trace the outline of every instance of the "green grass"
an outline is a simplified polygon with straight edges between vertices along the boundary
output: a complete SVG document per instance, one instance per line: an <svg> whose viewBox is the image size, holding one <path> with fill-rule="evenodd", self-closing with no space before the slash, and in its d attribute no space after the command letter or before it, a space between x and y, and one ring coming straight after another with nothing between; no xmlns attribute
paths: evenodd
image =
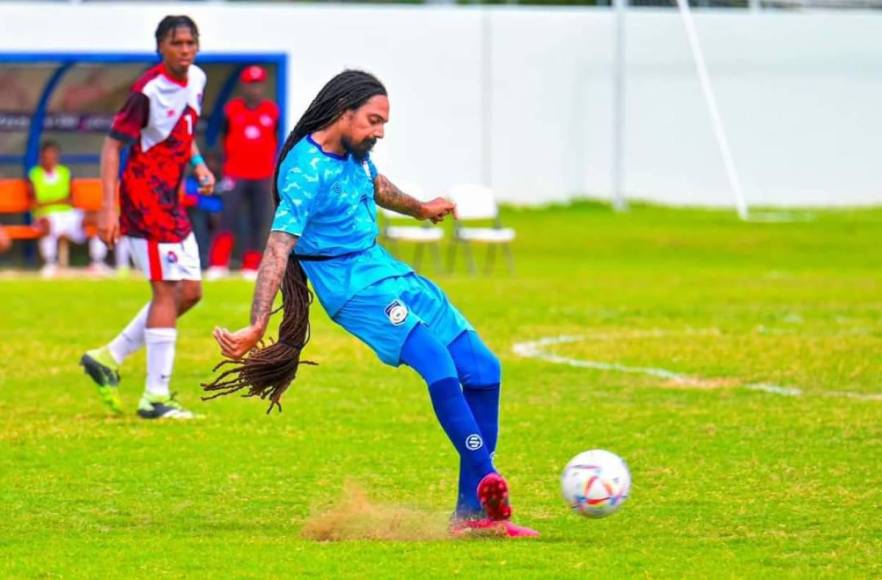
<svg viewBox="0 0 882 580"><path fill-rule="evenodd" d="M882 393L882 211L817 212L809 223L739 223L730 213L639 207L624 216L587 202L569 208L506 211L504 221L518 229L516 274L434 276L504 361L503 424L497 463L512 483L517 520L542 530L540 541L319 542L303 539L301 529L314 513L340 501L346 481L356 482L376 503L413 508L436 520L453 505L456 457L433 417L424 386L410 370L383 367L369 350L313 309L313 339L306 354L322 366L305 368L284 401L284 413L265 416L263 402L231 398L202 404L198 386L218 358L210 328L243 324L249 308L251 286L238 280L206 285L204 302L181 322L174 390L206 419L184 424L156 424L106 417L76 363L81 352L111 338L148 297L144 282L0 280L0 577L216 576L437 577L882 577L882 401L832 397L830 392ZM619 513L605 520L584 520L568 512L558 495L558 471L577 452L599 446L625 456L634 474L632 496ZM549 350L572 359L661 368L702 379L692 386L641 374L592 370L515 356L513 344L561 334L585 337ZM121 394L133 412L143 382L143 353L127 362ZM748 390L752 381L801 388L803 396L790 397Z"/></svg>

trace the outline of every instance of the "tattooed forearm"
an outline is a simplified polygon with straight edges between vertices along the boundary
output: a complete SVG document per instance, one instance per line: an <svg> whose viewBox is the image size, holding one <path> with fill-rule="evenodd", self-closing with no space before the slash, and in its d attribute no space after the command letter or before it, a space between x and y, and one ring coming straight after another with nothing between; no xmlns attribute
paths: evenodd
<svg viewBox="0 0 882 580"><path fill-rule="evenodd" d="M251 324L265 330L268 324L275 296L278 291L286 269L289 255L296 243L297 237L283 232L273 231L269 235L257 278L251 313Z"/></svg>
<svg viewBox="0 0 882 580"><path fill-rule="evenodd" d="M375 202L381 207L420 219L424 217L422 214L422 203L416 199L403 192L388 179L382 175L378 175L375 181Z"/></svg>

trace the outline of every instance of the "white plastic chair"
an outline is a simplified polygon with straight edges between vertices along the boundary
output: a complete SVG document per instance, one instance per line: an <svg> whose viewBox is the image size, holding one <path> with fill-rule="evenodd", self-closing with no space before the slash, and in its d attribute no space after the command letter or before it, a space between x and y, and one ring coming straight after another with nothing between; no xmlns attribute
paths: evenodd
<svg viewBox="0 0 882 580"><path fill-rule="evenodd" d="M461 245L464 250L470 272L477 272L471 243L480 243L487 244L486 272L491 272L494 265L496 247L500 245L506 256L510 273L514 271L514 263L510 245L515 238L515 231L511 228L503 227L500 222L498 208L494 193L490 188L478 185L466 184L453 187L447 194L447 198L456 204L456 220L454 228L454 237L450 246L447 266L449 271L453 270L457 249ZM476 227L464 225L464 222L491 221L493 226Z"/></svg>
<svg viewBox="0 0 882 580"><path fill-rule="evenodd" d="M390 250L394 255L398 253L398 242L407 242L415 244L413 263L414 268L418 269L422 259L423 247L428 246L432 254L437 272L441 270L440 245L444 233L441 228L432 226L428 222L422 225L395 225L396 222L407 219L412 222L413 218L385 208L379 208L384 218L381 233L383 239L388 243ZM404 192L420 201L429 201L421 187L411 183L402 183L397 186Z"/></svg>

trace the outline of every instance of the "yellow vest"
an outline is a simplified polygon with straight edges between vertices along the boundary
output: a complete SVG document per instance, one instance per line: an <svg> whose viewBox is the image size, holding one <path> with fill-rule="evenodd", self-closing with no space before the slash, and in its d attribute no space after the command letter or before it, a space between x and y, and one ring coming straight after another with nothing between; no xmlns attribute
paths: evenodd
<svg viewBox="0 0 882 580"><path fill-rule="evenodd" d="M70 193L71 178L69 169L65 166L61 165L56 166L53 173L48 173L39 165L31 169L28 176L32 184L37 202L41 204L50 204L33 211L35 217L42 217L49 214L67 211L71 211L73 207L66 203L52 203L69 197Z"/></svg>

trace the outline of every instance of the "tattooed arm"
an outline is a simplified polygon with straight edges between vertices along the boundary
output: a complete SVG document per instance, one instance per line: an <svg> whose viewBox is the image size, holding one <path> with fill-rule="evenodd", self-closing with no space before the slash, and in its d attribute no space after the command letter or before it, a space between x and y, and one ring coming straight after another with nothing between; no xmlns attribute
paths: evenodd
<svg viewBox="0 0 882 580"><path fill-rule="evenodd" d="M252 304L250 326L235 332L231 332L224 328L215 328L213 334L224 355L233 358L240 358L251 350L262 338L267 329L275 297L280 287L287 265L289 256L296 244L298 237L279 231L274 231L269 234L265 251L260 265Z"/></svg>
<svg viewBox="0 0 882 580"><path fill-rule="evenodd" d="M262 335L265 331L268 324L275 296L279 289L287 267L288 259L296 244L298 237L279 231L272 231L269 236L256 281L251 314L251 325L260 329Z"/></svg>
<svg viewBox="0 0 882 580"><path fill-rule="evenodd" d="M435 223L442 221L445 216L454 211L455 205L442 198L437 198L431 201L423 203L402 191L383 175L378 175L375 181L375 202L382 207L420 220L429 219Z"/></svg>

